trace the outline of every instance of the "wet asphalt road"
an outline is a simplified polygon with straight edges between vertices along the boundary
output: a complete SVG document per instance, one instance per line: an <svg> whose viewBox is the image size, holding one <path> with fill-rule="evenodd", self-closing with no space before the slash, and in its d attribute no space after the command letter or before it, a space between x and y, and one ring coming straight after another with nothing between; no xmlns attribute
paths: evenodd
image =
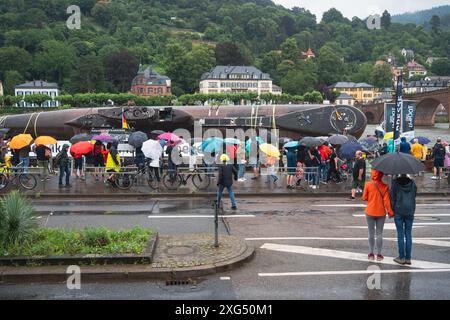
<svg viewBox="0 0 450 320"><path fill-rule="evenodd" d="M228 209L229 201L225 200L226 227L221 223L220 232L246 238L249 243L257 248L255 259L236 270L199 279L188 285L168 286L162 281L144 282L82 283L82 290L68 290L64 284L0 285L0 299L215 299L236 300L245 299L378 299L450 299L450 201L446 199L420 199L415 222L412 268L389 264L389 257L397 257L396 231L391 221L387 221L384 234L385 239L383 252L387 263L377 264L382 272L376 287L372 290L368 288L367 281L373 274L366 269L373 264L365 259L368 250L366 225L360 201L353 202L342 199L291 198L251 199L239 201L239 215L249 215L245 217L234 217ZM42 222L51 227L57 226L76 227L104 225L118 229L139 225L158 229L161 234L213 232L213 219L202 216L213 214L210 202L205 200L153 200L136 203L95 203L86 202L51 204L40 201L35 203ZM49 209L55 213L49 217Z"/></svg>

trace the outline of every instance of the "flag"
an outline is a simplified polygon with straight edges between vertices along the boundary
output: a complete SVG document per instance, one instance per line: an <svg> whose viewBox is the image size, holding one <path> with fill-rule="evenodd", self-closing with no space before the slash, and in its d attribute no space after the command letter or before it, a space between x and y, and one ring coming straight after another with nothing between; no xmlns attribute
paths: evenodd
<svg viewBox="0 0 450 320"><path fill-rule="evenodd" d="M125 115L123 109L122 110L122 129L130 129L130 128L126 120Z"/></svg>

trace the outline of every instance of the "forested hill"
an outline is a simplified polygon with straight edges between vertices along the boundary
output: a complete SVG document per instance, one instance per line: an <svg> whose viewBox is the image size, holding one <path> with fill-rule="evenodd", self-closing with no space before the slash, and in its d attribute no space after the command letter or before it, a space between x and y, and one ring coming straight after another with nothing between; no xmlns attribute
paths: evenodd
<svg viewBox="0 0 450 320"><path fill-rule="evenodd" d="M41 79L59 83L63 90L70 93L85 92L127 92L140 63L151 66L172 79L174 93L178 95L197 91L201 75L215 65L252 64L271 74L276 84L281 85L286 93L303 94L314 89L324 91L324 87L338 81L369 82L381 87L391 85L389 67L374 67L375 61L394 55L399 66L406 62L400 54L402 48L414 49L417 62L424 64L428 56L450 57L450 33L439 29L426 31L423 27L391 23L390 15L385 11L382 30L369 30L365 22L357 18L348 20L337 10L332 8L324 14L323 20L318 24L315 16L303 8L286 9L267 0L246 1L242 0L112 0L108 1L80 0L1 0L0 5L0 76L7 94L11 94L15 85L26 80ZM65 24L69 14L65 10L72 4L78 4L82 13L80 30L69 30ZM301 52L311 46L317 58L306 60L302 59Z"/></svg>
<svg viewBox="0 0 450 320"><path fill-rule="evenodd" d="M450 5L441 6L432 8L431 9L414 12L410 12L398 15L392 15L392 21L398 23L411 23L415 24L420 25L428 24L434 15L438 16L442 18L445 18L443 22L447 22L446 19L450 18L450 10ZM449 24L445 23L446 26L450 27L450 19L448 20Z"/></svg>

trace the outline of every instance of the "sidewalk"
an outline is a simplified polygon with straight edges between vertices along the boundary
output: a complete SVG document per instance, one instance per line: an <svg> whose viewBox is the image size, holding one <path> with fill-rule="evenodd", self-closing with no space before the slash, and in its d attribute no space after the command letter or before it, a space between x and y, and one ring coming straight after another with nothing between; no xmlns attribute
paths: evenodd
<svg viewBox="0 0 450 320"><path fill-rule="evenodd" d="M58 178L54 176L50 181L43 182L39 181L37 186L34 190L28 191L24 191L24 194L34 197L55 197L59 198L68 196L75 197L112 197L116 198L121 196L128 197L150 196L151 197L181 197L185 196L194 197L213 197L217 189L216 185L217 181L215 177L211 180L211 184L207 190L197 190L189 180L187 186L182 186L177 190L168 190L161 184L159 190L154 190L149 187L145 179L141 179L138 185L133 186L130 190L119 190L106 185L101 181L95 181L92 177L88 177L86 181L72 178L70 183L74 186L69 189L64 188L62 189L58 188ZM257 180L251 180L253 174L247 173L245 182L236 181L234 184L234 189L236 196L242 197L267 196L273 197L290 195L305 196L340 197L349 193L351 189L351 182L350 180L340 184L331 183L327 184L320 184L319 188L313 189L307 187L299 188L295 190L290 190L286 188L286 177L283 173L278 175L280 178L276 184L266 184L266 176L262 176ZM447 196L450 192L450 186L445 179L437 181L431 179L432 174L428 173L423 176L415 178L418 188L419 196ZM12 190L12 186L0 191L0 195Z"/></svg>
<svg viewBox="0 0 450 320"><path fill-rule="evenodd" d="M254 248L241 239L231 236L219 235L219 248L214 248L214 235L202 234L178 236L160 236L153 258L152 264L146 265L116 265L94 266L81 266L81 281L122 280L131 280L154 279L170 281L177 280L187 280L191 278L222 272L236 268L249 261L254 255ZM69 276L66 272L68 266L57 266L31 267L0 267L0 283L33 282L65 282Z"/></svg>

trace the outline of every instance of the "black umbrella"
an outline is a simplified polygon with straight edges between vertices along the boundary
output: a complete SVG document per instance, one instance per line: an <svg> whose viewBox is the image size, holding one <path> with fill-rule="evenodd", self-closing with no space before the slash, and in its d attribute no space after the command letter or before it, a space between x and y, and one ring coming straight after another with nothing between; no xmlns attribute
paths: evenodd
<svg viewBox="0 0 450 320"><path fill-rule="evenodd" d="M341 134L336 134L328 138L328 142L334 145L342 145L348 142L349 142L349 140L348 136L340 135Z"/></svg>
<svg viewBox="0 0 450 320"><path fill-rule="evenodd" d="M322 145L323 143L321 140L313 137L306 137L300 140L300 145L301 145L308 147L317 147Z"/></svg>
<svg viewBox="0 0 450 320"><path fill-rule="evenodd" d="M421 161L420 161L413 156L408 154L396 152L397 153L389 153L380 157L376 159L372 162L372 168L378 171L382 172L387 175L415 174L419 174L420 172L425 171L425 168Z"/></svg>
<svg viewBox="0 0 450 320"><path fill-rule="evenodd" d="M90 141L92 139L93 135L84 133L82 133L74 136L69 140L71 144L75 144L82 141Z"/></svg>
<svg viewBox="0 0 450 320"><path fill-rule="evenodd" d="M144 142L148 140L148 136L144 132L138 131L137 132L133 132L128 138L128 144L136 148L140 148Z"/></svg>
<svg viewBox="0 0 450 320"><path fill-rule="evenodd" d="M362 145L356 142L350 142L341 146L338 152L339 157L343 159L347 159L350 160L355 158L355 155L357 151L365 151L362 149L364 149Z"/></svg>

